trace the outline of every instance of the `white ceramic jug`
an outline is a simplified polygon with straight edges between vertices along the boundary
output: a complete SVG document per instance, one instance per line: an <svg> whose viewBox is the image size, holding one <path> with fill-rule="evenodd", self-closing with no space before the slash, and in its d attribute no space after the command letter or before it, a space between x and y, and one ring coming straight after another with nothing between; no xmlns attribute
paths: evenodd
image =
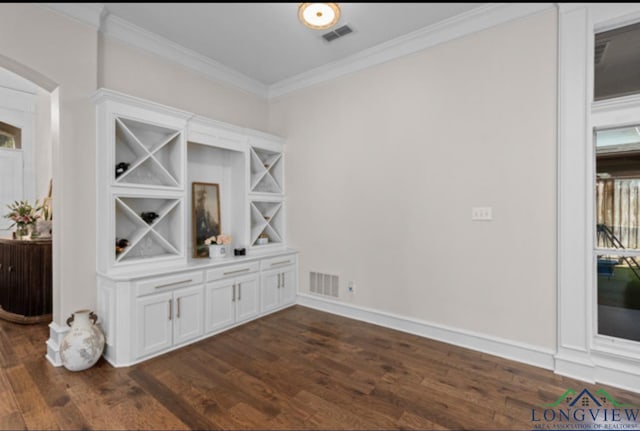
<svg viewBox="0 0 640 431"><path fill-rule="evenodd" d="M60 355L64 367L71 371L81 371L92 367L98 360L102 354L104 348L105 340L104 335L97 325L96 327L97 315L89 310L80 310L73 313L71 317L66 321L70 328L69 332L64 337L60 347Z"/></svg>

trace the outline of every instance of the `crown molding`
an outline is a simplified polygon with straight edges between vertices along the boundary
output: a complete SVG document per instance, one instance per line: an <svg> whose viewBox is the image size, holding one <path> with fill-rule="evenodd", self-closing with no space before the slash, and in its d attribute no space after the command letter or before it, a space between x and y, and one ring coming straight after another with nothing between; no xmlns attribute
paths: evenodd
<svg viewBox="0 0 640 431"><path fill-rule="evenodd" d="M273 99L286 94L327 81L379 64L443 43L501 24L545 11L556 7L555 3L519 3L513 4L503 3L481 6L451 18L365 50L344 59L314 69L278 82L269 86L268 97Z"/></svg>
<svg viewBox="0 0 640 431"><path fill-rule="evenodd" d="M554 8L563 6L557 3L494 3L479 7L472 10L363 51L349 57L283 80L271 85L264 84L207 57L113 15L105 14L104 5L97 3L41 3L44 7L57 11L79 21L97 28L104 34L197 71L224 85L231 86L266 99L272 99L376 65L501 24L545 11Z"/></svg>
<svg viewBox="0 0 640 431"><path fill-rule="evenodd" d="M218 62L182 46L156 34L143 29L125 20L108 13L102 22L101 30L104 34L183 65L204 74L209 77L224 84L231 85L247 92L252 93L264 98L268 95L267 86Z"/></svg>
<svg viewBox="0 0 640 431"><path fill-rule="evenodd" d="M38 5L65 15L77 21L95 28L99 28L100 24L101 16L104 10L104 5L97 3L40 3Z"/></svg>

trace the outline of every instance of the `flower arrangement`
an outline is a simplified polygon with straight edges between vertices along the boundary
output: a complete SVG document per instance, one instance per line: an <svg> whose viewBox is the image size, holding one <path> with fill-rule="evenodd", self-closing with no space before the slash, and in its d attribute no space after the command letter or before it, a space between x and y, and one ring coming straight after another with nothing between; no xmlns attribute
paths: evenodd
<svg viewBox="0 0 640 431"><path fill-rule="evenodd" d="M11 227L16 226L16 231L20 237L28 235L26 231L29 226L34 224L41 216L42 205L41 207L36 199L34 206L25 200L21 200L7 205L10 211L10 212L3 217L10 219L13 223Z"/></svg>
<svg viewBox="0 0 640 431"><path fill-rule="evenodd" d="M227 245L231 244L233 238L229 235L221 235L223 234L216 236L212 236L206 239L205 238L204 244L207 245L216 245L214 244L223 245Z"/></svg>

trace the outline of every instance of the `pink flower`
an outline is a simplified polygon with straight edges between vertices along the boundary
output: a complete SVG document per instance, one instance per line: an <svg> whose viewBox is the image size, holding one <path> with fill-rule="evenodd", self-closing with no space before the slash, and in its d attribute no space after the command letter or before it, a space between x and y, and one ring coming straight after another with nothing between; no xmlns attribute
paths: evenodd
<svg viewBox="0 0 640 431"><path fill-rule="evenodd" d="M228 235L219 235L217 241L218 244L228 245L231 244L232 240L232 237Z"/></svg>
<svg viewBox="0 0 640 431"><path fill-rule="evenodd" d="M217 237L215 236L210 237L206 239L205 238L204 244L207 245L217 244L220 245L227 245L231 244L232 240L232 237L228 235L218 235Z"/></svg>

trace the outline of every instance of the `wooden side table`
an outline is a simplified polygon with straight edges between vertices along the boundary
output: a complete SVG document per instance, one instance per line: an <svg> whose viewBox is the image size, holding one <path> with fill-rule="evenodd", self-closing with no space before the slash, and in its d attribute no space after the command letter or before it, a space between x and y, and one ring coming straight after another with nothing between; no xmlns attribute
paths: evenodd
<svg viewBox="0 0 640 431"><path fill-rule="evenodd" d="M51 320L52 306L52 244L50 239L44 240L24 240L4 239L0 238L0 318L17 323L28 324Z"/></svg>

